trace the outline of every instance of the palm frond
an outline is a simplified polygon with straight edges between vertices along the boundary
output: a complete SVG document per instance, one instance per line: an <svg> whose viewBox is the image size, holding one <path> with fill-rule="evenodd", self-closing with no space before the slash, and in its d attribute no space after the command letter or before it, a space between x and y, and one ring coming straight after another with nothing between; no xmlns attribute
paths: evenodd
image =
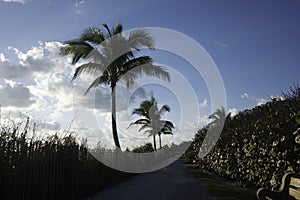
<svg viewBox="0 0 300 200"><path fill-rule="evenodd" d="M174 129L175 128L173 123L170 121L166 120L165 122L164 120L164 127Z"/></svg>
<svg viewBox="0 0 300 200"><path fill-rule="evenodd" d="M163 121L164 124L161 130L160 129L160 133L165 134L170 134L168 135L172 134L171 135L173 134L172 129L173 129L175 128L172 122L170 121Z"/></svg>
<svg viewBox="0 0 300 200"><path fill-rule="evenodd" d="M122 69L121 71L120 69L120 76L121 76L129 71L135 67L140 66L146 64L152 64L153 61L151 57L149 56L142 56L128 60L126 63L123 64Z"/></svg>
<svg viewBox="0 0 300 200"><path fill-rule="evenodd" d="M106 70L106 66L100 65L102 64L93 63L89 62L89 63L84 64L80 66L75 69L75 72L73 76L72 81L77 78L80 74L84 73L91 74L96 74L100 72L102 72L102 73Z"/></svg>
<svg viewBox="0 0 300 200"><path fill-rule="evenodd" d="M158 66L151 64L141 64L143 65L139 65L132 67L129 71L133 74L134 74L138 76L144 75L147 76L156 77L166 81L170 81L171 79L170 75L164 67Z"/></svg>
<svg viewBox="0 0 300 200"><path fill-rule="evenodd" d="M161 116L159 115L157 103L153 103L151 107L150 106L149 115L152 121L155 122L159 120L160 120Z"/></svg>
<svg viewBox="0 0 300 200"><path fill-rule="evenodd" d="M138 51L143 47L146 47L150 49L154 49L154 40L153 38L147 31L143 30L133 30L135 31L131 31L128 37L128 39L127 41L129 46L134 49Z"/></svg>
<svg viewBox="0 0 300 200"><path fill-rule="evenodd" d="M173 132L167 131L163 131L162 133L166 135L173 135Z"/></svg>
<svg viewBox="0 0 300 200"><path fill-rule="evenodd" d="M112 36L112 34L107 24L105 23L102 24L102 25L106 30L108 33L111 38Z"/></svg>
<svg viewBox="0 0 300 200"><path fill-rule="evenodd" d="M139 119L134 122L129 124L131 125L128 126L128 128L134 125L142 125L149 124L150 123L148 119Z"/></svg>
<svg viewBox="0 0 300 200"><path fill-rule="evenodd" d="M84 58L95 48L86 42L79 40L72 40L65 42L66 45L60 48L60 55L64 56L65 55L73 55L72 62L73 65L77 63L81 58Z"/></svg>
<svg viewBox="0 0 300 200"><path fill-rule="evenodd" d="M86 41L91 43L95 45L98 45L102 43L105 39L105 37L103 33L99 28L95 27L89 27L91 28L87 28L83 33L80 38L81 41Z"/></svg>
<svg viewBox="0 0 300 200"><path fill-rule="evenodd" d="M132 89L136 82L134 81L137 79L137 75L135 74L130 73L132 72L128 72L123 75L122 76L121 81L124 82L125 86L126 84L127 89Z"/></svg>
<svg viewBox="0 0 300 200"><path fill-rule="evenodd" d="M122 33L123 29L123 28L122 24L118 23L113 29L113 34L116 35Z"/></svg>
<svg viewBox="0 0 300 200"><path fill-rule="evenodd" d="M137 115L146 117L147 112L144 110L146 109L144 109L140 107L141 108L137 108L132 111L132 115L136 114Z"/></svg>
<svg viewBox="0 0 300 200"><path fill-rule="evenodd" d="M224 119L226 116L226 112L224 107L222 105L221 108L219 108L213 113L208 117L211 119L217 120L220 119Z"/></svg>
<svg viewBox="0 0 300 200"><path fill-rule="evenodd" d="M140 129L137 131L140 132L145 129L148 128L152 128L148 126L150 125L149 124L146 124L142 125Z"/></svg>
<svg viewBox="0 0 300 200"><path fill-rule="evenodd" d="M109 84L110 82L109 77L108 77L104 75L101 76L96 78L88 88L85 93L85 96L90 90L91 89L98 86L98 85L103 84Z"/></svg>
<svg viewBox="0 0 300 200"><path fill-rule="evenodd" d="M156 98L152 95L150 101L151 106L152 105L157 104L157 102Z"/></svg>
<svg viewBox="0 0 300 200"><path fill-rule="evenodd" d="M166 112L170 112L170 107L166 104L164 105L163 105L159 111L159 115L161 115L165 113Z"/></svg>
<svg viewBox="0 0 300 200"><path fill-rule="evenodd" d="M105 52L101 52L96 48L95 48L84 58L89 59L94 61L92 62L102 63L100 64L107 65L109 61L107 57L106 56Z"/></svg>
<svg viewBox="0 0 300 200"><path fill-rule="evenodd" d="M150 119L150 110L151 108L154 104L155 103L147 100L146 100L144 101L140 104L140 108L144 110L145 112L145 117L148 119Z"/></svg>

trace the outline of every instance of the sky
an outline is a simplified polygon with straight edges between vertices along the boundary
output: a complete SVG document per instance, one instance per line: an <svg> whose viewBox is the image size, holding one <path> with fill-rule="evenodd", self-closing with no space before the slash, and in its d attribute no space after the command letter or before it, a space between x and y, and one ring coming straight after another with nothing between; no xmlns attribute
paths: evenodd
<svg viewBox="0 0 300 200"><path fill-rule="evenodd" d="M125 30L146 27L159 27L179 32L199 43L215 64L222 78L226 94L226 110L234 115L240 111L266 103L271 97L280 96L282 92L300 82L300 2L296 0L279 1L275 0L264 0L242 1L238 0L218 1L212 0L202 1L175 1L145 0L133 1L63 0L59 1L43 0L0 0L0 85L1 125L9 119L24 121L28 115L32 123L36 123L39 131L46 134L72 132L79 138L86 138L95 144L100 139L103 146L111 146L112 140L110 126L110 100L109 87L100 87L86 96L82 95L93 77L86 76L74 82L71 81L75 67L70 64L70 57L59 57L59 50L65 41L77 38L87 27L100 26L104 22L111 26L121 22ZM211 95L205 78L198 75L191 64L184 58L162 50L142 52L151 55L156 63L178 72L181 76L176 77L169 83L164 83L152 78L153 84L142 85L146 79L141 78L137 90L129 91L121 85L118 89L118 112L117 116L121 146L131 148L152 140L142 133L138 133L136 128L126 128L137 116L131 116L131 112L142 100L149 99L152 94L157 97L159 105L168 104L172 110L164 117L174 122L177 134L162 137L164 143L191 140L197 128L208 122L207 117L213 112ZM196 100L181 100L179 96L187 97L189 91ZM180 44L175 39L173 45ZM190 91L185 86L187 81Z"/></svg>

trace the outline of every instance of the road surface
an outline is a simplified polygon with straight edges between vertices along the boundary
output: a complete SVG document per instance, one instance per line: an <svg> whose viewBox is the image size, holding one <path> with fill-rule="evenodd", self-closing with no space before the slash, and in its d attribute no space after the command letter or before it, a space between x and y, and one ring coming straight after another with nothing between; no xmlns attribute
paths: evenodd
<svg viewBox="0 0 300 200"><path fill-rule="evenodd" d="M195 200L208 200L212 199L210 195L207 191L204 186L202 186L198 180L191 175L186 167L179 161L175 161L174 163L160 170L153 172L141 174L131 178L124 182L115 186L104 190L100 193L93 197L85 199L87 200Z"/></svg>

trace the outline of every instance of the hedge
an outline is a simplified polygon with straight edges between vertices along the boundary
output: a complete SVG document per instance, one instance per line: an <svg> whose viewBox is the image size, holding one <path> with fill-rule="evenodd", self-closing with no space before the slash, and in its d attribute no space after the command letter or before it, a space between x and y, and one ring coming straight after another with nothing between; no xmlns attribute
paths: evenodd
<svg viewBox="0 0 300 200"><path fill-rule="evenodd" d="M199 130L190 148L186 153L186 157L192 162L199 162L200 168L217 174L226 178L238 181L248 186L278 189L280 185L281 178L285 172L290 171L300 174L300 128L299 117L300 109L300 89L297 85L289 94L283 94L284 100L279 98L275 98L263 105L255 107L251 110L246 110L233 117L227 116L220 138L214 148L207 156L200 160L197 159L197 155L208 128L208 126Z"/></svg>

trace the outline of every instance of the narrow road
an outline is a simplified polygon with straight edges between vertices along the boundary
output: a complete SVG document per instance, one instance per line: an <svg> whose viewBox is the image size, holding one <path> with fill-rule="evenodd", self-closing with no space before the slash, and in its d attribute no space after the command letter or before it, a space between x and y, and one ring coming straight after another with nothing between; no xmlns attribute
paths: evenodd
<svg viewBox="0 0 300 200"><path fill-rule="evenodd" d="M208 200L212 199L210 195L206 190L204 186L201 185L199 181L192 176L188 170L180 161L177 161L167 167L157 171L138 175L130 179L125 182L111 188L105 190L100 193L94 197L86 199L87 200L153 200L202 200Z"/></svg>

